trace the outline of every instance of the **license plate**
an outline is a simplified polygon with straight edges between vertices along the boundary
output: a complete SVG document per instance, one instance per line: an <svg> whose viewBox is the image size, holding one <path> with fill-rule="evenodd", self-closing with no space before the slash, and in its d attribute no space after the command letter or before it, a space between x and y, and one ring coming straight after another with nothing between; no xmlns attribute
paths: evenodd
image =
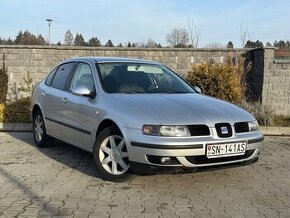
<svg viewBox="0 0 290 218"><path fill-rule="evenodd" d="M214 158L231 156L244 155L246 150L247 142L237 142L233 143L215 144L207 144L207 157L210 158Z"/></svg>

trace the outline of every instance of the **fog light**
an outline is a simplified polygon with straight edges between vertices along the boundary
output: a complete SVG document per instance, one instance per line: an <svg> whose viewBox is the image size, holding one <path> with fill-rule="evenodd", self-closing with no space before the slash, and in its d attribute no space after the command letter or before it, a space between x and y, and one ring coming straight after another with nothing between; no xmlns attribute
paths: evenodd
<svg viewBox="0 0 290 218"><path fill-rule="evenodd" d="M163 157L160 159L160 163L165 164L166 164L170 163L171 159L170 157Z"/></svg>

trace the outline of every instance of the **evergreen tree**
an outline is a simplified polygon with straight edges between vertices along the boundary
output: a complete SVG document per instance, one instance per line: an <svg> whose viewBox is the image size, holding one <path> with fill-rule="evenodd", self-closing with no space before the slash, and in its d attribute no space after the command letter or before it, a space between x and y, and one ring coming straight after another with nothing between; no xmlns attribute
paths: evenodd
<svg viewBox="0 0 290 218"><path fill-rule="evenodd" d="M38 35L36 39L37 43L37 44L41 45L45 45L46 43L46 42L42 35L40 35L42 34Z"/></svg>
<svg viewBox="0 0 290 218"><path fill-rule="evenodd" d="M75 37L74 44L76 46L85 46L86 44L82 35L83 34L79 34L77 33Z"/></svg>
<svg viewBox="0 0 290 218"><path fill-rule="evenodd" d="M279 48L282 49L283 49L287 48L286 44L284 40L280 40L279 42L277 41L276 40L273 44L274 46Z"/></svg>
<svg viewBox="0 0 290 218"><path fill-rule="evenodd" d="M89 46L100 47L101 45L100 40L96 37L91 37L93 38L89 39L88 44Z"/></svg>
<svg viewBox="0 0 290 218"><path fill-rule="evenodd" d="M234 46L232 42L230 41L229 41L226 47L229 49L234 48Z"/></svg>
<svg viewBox="0 0 290 218"><path fill-rule="evenodd" d="M9 37L5 44L9 45L13 45L14 44L10 37Z"/></svg>
<svg viewBox="0 0 290 218"><path fill-rule="evenodd" d="M131 47L131 43L129 42L128 41L127 47Z"/></svg>
<svg viewBox="0 0 290 218"><path fill-rule="evenodd" d="M289 49L290 49L290 41L287 40L286 43L286 48Z"/></svg>
<svg viewBox="0 0 290 218"><path fill-rule="evenodd" d="M109 39L105 45L107 47L114 47L114 46L111 40Z"/></svg>
<svg viewBox="0 0 290 218"><path fill-rule="evenodd" d="M16 37L16 40L15 38L14 42L16 45L20 44L23 36L23 34L21 30Z"/></svg>
<svg viewBox="0 0 290 218"><path fill-rule="evenodd" d="M245 48L258 48L263 47L263 42L262 42L258 40L256 42L249 40L248 40L245 45Z"/></svg>

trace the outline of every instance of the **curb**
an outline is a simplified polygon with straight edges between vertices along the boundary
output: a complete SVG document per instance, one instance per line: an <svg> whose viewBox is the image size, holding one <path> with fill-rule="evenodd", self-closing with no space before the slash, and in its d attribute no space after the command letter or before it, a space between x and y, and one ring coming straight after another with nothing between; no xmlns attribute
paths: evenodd
<svg viewBox="0 0 290 218"><path fill-rule="evenodd" d="M0 132L32 132L32 124L30 123L0 123Z"/></svg>
<svg viewBox="0 0 290 218"><path fill-rule="evenodd" d="M30 123L0 123L0 132L32 132L32 124ZM260 128L262 132L265 136L290 136L290 127L269 127L261 126Z"/></svg>
<svg viewBox="0 0 290 218"><path fill-rule="evenodd" d="M260 128L262 132L265 136L290 136L290 127L271 127L261 126Z"/></svg>

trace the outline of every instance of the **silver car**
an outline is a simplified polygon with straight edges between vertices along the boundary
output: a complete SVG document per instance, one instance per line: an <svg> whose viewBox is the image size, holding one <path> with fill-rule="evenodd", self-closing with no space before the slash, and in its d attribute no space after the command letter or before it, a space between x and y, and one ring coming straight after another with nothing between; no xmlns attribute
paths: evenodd
<svg viewBox="0 0 290 218"><path fill-rule="evenodd" d="M56 138L76 146L93 154L96 167L102 178L112 181L122 181L128 179L132 172L149 168L167 168L194 169L202 167L239 163L257 160L262 146L263 136L254 117L239 107L224 101L201 94L199 88L190 86L171 70L160 63L136 59L116 58L87 57L66 60L53 69L44 80L37 84L33 90L31 106L33 121L34 139L37 146L44 147L50 138Z"/></svg>

